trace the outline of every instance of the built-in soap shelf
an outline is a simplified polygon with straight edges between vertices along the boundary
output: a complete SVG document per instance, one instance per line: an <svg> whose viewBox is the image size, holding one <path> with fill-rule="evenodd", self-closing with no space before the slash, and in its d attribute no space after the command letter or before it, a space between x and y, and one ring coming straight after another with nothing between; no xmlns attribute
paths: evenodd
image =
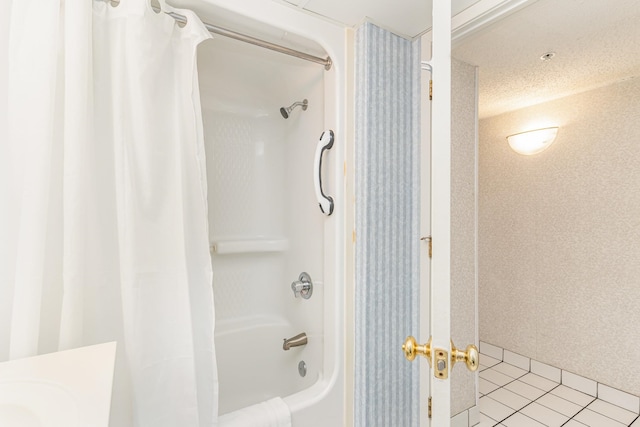
<svg viewBox="0 0 640 427"><path fill-rule="evenodd" d="M289 249L289 243L288 239L280 238L272 238L256 237L258 238L246 239L214 239L210 246L210 250L212 254L220 255L231 254L256 253L277 252L283 252Z"/></svg>

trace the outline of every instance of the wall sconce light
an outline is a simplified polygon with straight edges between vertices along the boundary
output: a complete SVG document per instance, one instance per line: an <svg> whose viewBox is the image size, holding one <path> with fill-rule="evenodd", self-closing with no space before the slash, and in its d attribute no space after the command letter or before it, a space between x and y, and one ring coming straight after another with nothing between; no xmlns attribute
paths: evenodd
<svg viewBox="0 0 640 427"><path fill-rule="evenodd" d="M537 129L508 136L507 139L510 146L513 150L520 154L527 155L531 155L539 153L547 149L552 144L556 137L558 131L558 127L548 127L550 128Z"/></svg>

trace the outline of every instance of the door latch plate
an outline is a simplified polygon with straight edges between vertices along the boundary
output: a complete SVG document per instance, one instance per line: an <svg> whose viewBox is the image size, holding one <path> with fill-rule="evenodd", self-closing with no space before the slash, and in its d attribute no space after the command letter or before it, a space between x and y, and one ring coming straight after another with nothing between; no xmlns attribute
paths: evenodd
<svg viewBox="0 0 640 427"><path fill-rule="evenodd" d="M439 379L443 379L443 380L448 378L448 370L449 372L448 365L449 361L448 352L443 349L435 349L434 356L434 373L435 377Z"/></svg>

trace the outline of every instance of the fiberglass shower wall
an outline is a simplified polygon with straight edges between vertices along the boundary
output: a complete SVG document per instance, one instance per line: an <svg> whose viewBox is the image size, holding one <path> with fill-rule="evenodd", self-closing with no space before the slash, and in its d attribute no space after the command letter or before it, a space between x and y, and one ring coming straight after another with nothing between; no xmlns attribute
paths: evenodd
<svg viewBox="0 0 640 427"><path fill-rule="evenodd" d="M313 164L316 145L323 130L324 106L324 71L322 67L232 40L217 38L203 45L198 57L207 161L210 238L212 246L213 280L216 315L216 342L220 337L270 325L283 333L268 340L267 345L277 346L274 351L279 360L295 353L282 351L282 339L304 332L310 337L307 349L321 346L323 317L324 233L325 216L319 211L313 188ZM290 284L306 271L314 282L313 296L302 304L293 294ZM279 110L303 99L309 100L306 111L296 107L285 120ZM305 383L312 383L317 377L321 362L309 365ZM219 360L221 383L221 413L226 399L224 385L225 365ZM259 371L269 375L275 367L263 358L254 358L254 363L265 365ZM239 397L230 400L231 410L255 402ZM274 379L270 398L292 390L277 390L279 382ZM297 377L297 360L290 372Z"/></svg>

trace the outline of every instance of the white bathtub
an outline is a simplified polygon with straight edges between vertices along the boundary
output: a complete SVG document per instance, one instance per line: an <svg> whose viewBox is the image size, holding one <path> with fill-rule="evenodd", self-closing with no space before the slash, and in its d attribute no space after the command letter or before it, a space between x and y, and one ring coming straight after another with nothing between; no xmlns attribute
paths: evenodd
<svg viewBox="0 0 640 427"><path fill-rule="evenodd" d="M223 332L217 334L216 340L220 387L219 412L225 414L259 402L268 400L274 397L292 395L310 387L318 381L321 368L322 335L308 333L308 345L284 351L282 347L284 337L289 337L301 332L296 326L285 323L278 319L265 319L260 326L251 326ZM304 376L300 375L298 366L302 361L307 369Z"/></svg>
<svg viewBox="0 0 640 427"><path fill-rule="evenodd" d="M344 94L344 29L271 1L185 0L182 4L196 10L204 21L285 45L289 44L317 56L331 56L335 66L327 72L322 66L218 36L202 45L197 55L207 155L210 230L216 310L216 348L219 376L219 413L223 415L280 396L291 411L293 426L344 425L344 286L345 230L344 163L346 148L342 114ZM313 187L313 167L316 145L322 132L332 129L337 137L334 147L324 154L322 178L325 191L335 199L335 211L329 218L319 210ZM313 296L307 300L294 297L290 284L303 272L309 273L314 284ZM303 332L308 335L308 345L283 351L283 340ZM308 110L297 108L284 120L278 109L308 99ZM301 361L306 365L306 374L301 376L298 369Z"/></svg>

